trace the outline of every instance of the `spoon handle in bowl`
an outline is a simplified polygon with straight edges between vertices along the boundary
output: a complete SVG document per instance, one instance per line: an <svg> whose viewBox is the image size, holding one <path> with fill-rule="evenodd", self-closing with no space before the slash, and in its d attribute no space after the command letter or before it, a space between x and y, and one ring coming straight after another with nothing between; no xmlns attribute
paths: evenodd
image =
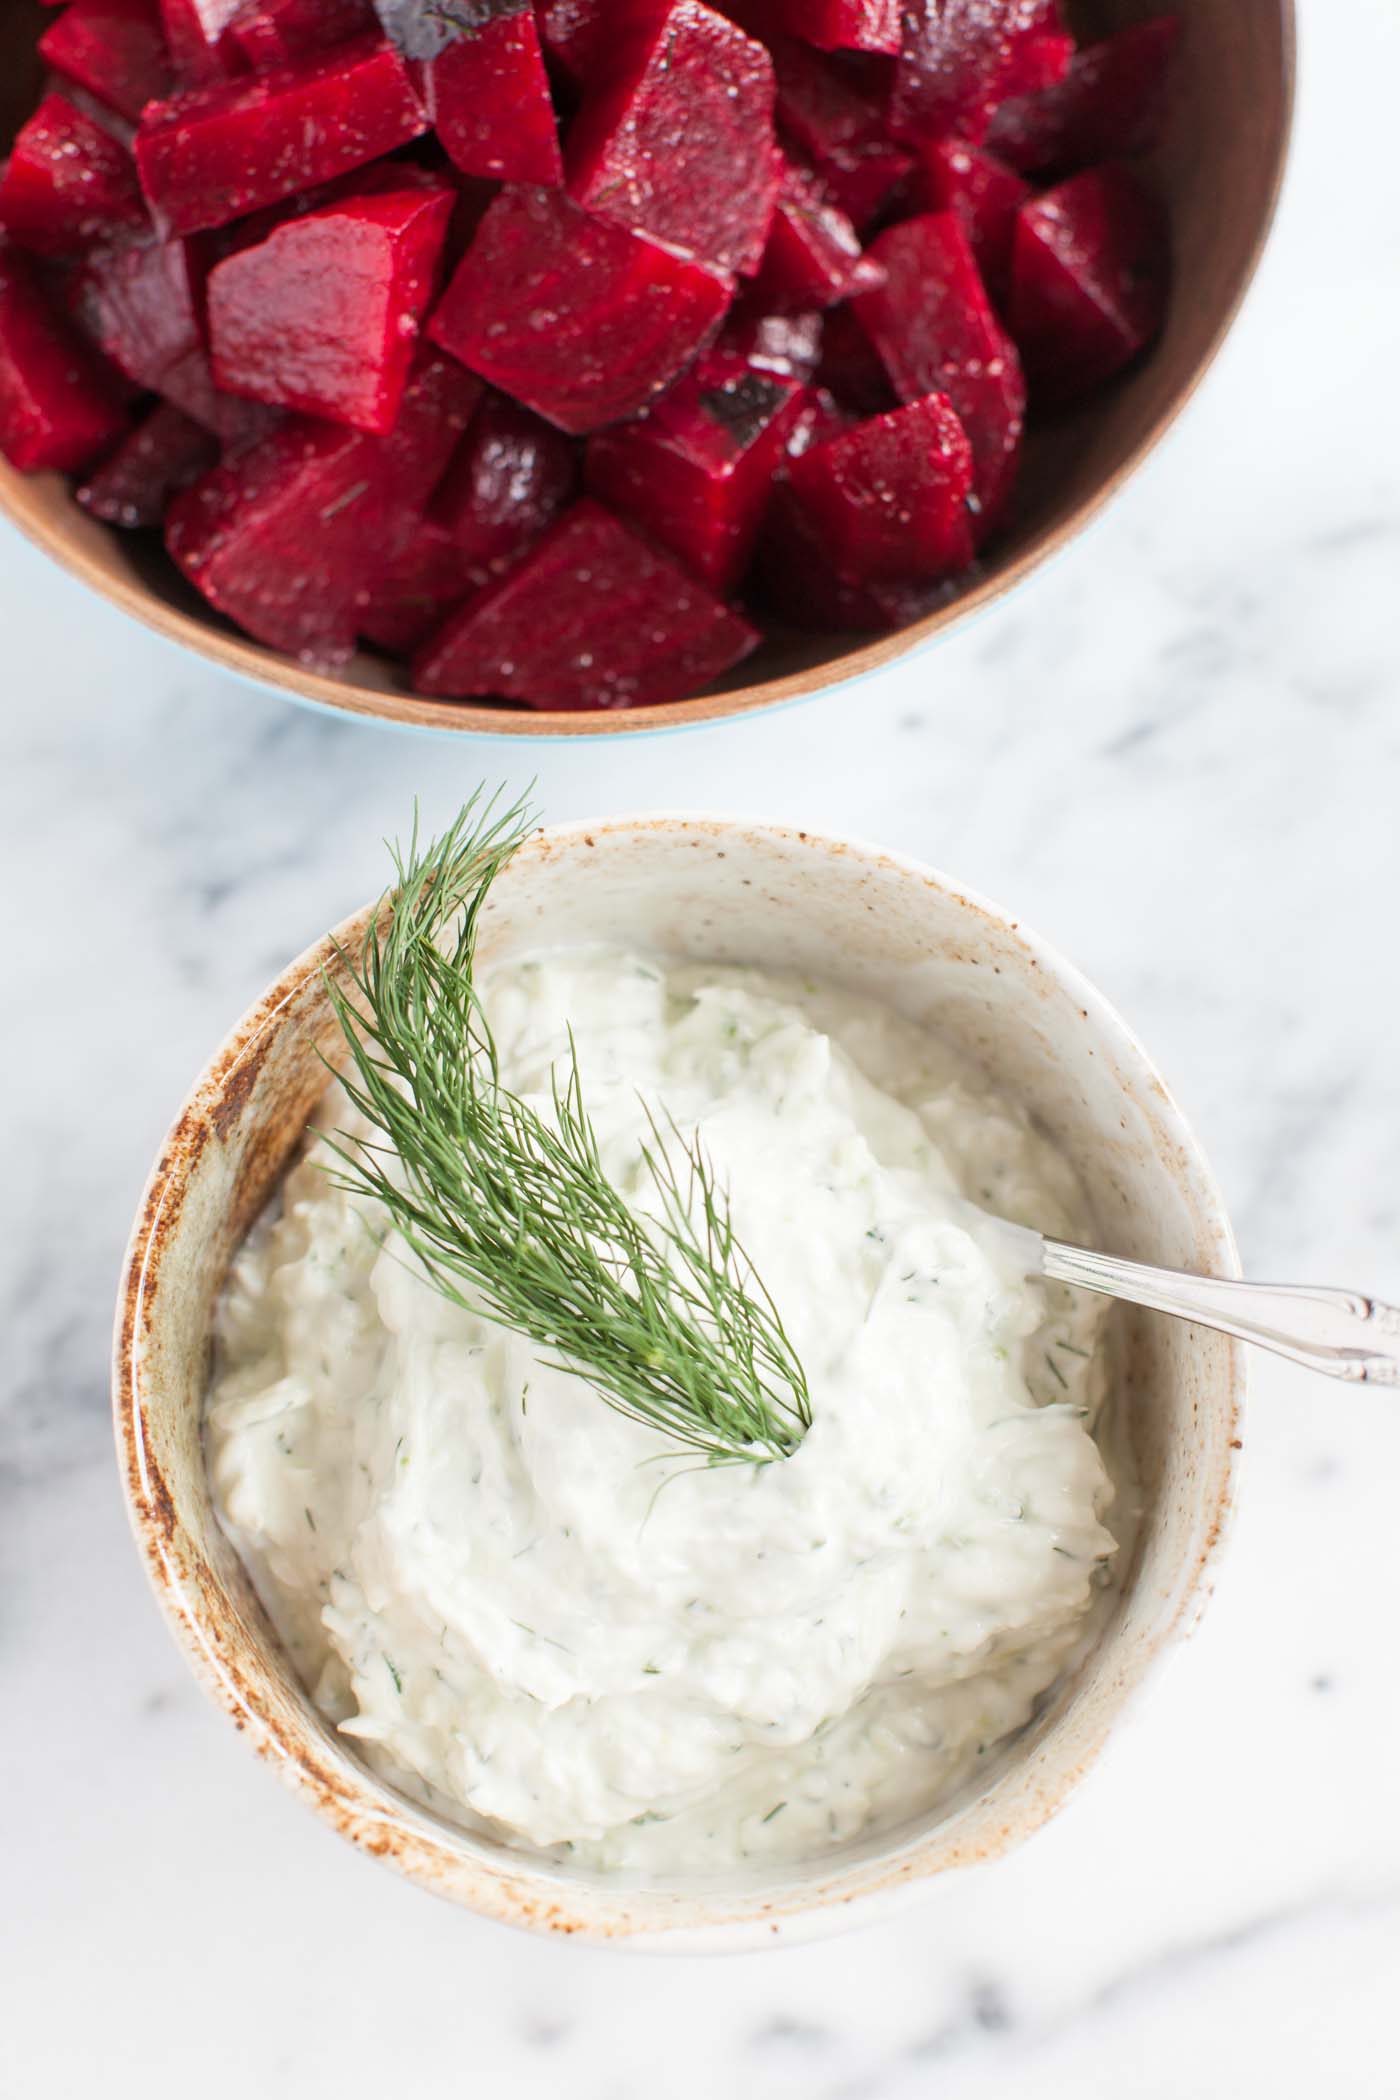
<svg viewBox="0 0 1400 2100"><path fill-rule="evenodd" d="M1155 1268L1047 1239L1043 1244L1042 1271L1045 1277L1186 1319L1269 1349L1299 1364L1348 1381L1400 1386L1400 1309L1355 1292L1321 1287L1256 1285Z"/></svg>

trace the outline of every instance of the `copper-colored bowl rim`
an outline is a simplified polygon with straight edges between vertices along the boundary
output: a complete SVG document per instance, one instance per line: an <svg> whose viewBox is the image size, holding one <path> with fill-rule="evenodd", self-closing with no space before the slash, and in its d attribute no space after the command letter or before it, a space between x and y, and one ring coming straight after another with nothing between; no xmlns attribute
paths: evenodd
<svg viewBox="0 0 1400 2100"><path fill-rule="evenodd" d="M170 1222L181 1210L187 1178L211 1132L240 1111L267 1039L310 980L321 978L343 947L355 948L372 907L368 905L298 957L228 1035L191 1090L161 1150L142 1197L125 1259L116 1312L112 1392L116 1447L127 1511L152 1589L181 1650L210 1698L230 1716L257 1752L339 1833L427 1889L510 1925L655 1951L730 1950L840 1929L912 1900L930 1879L948 1870L998 1858L1039 1830L1067 1803L1142 1690L1196 1624L1209 1601L1235 1503L1246 1375L1243 1345L1227 1340L1219 1403L1226 1439L1223 1460L1200 1506L1200 1541L1173 1583L1167 1611L1079 1757L1016 1789L1016 1764L968 1808L878 1855L776 1895L700 1893L673 1919L670 1896L627 1887L579 1889L527 1855L474 1856L466 1882L461 1856L465 1833L450 1833L346 1752L328 1757L324 1745L294 1738L270 1723L259 1682L191 1578L189 1544L165 1480L150 1462L143 1338ZM672 828L697 838L750 829L828 855L856 853L877 869L926 886L1013 936L1034 969L1056 979L1141 1068L1185 1162L1215 1246L1214 1273L1239 1275L1238 1252L1222 1192L1192 1127L1143 1044L1109 1000L1050 944L1003 908L915 858L793 827L686 813L566 824L537 835L521 852L555 853L614 834Z"/></svg>
<svg viewBox="0 0 1400 2100"><path fill-rule="evenodd" d="M1297 39L1294 0L1277 0L1281 44L1280 125L1269 190L1236 285L1200 355L1120 462L1069 516L1043 528L1001 569L974 585L950 604L895 634L880 636L833 660L754 684L679 702L628 709L576 712L522 709L415 697L409 693L363 688L282 657L201 617L168 606L135 578L111 575L56 522L28 513L8 496L0 476L0 514L68 573L147 628L238 677L319 710L433 734L554 740L604 736L617 737L700 727L832 693L918 651L1000 601L1061 550L1104 510L1164 438L1195 394L1236 321L1276 219L1292 139Z"/></svg>

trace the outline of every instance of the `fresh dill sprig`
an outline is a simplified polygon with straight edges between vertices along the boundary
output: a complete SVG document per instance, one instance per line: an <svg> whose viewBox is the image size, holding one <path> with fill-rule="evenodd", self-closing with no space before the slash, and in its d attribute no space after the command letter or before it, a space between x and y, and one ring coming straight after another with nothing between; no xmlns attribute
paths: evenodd
<svg viewBox="0 0 1400 2100"><path fill-rule="evenodd" d="M493 1037L474 984L474 962L481 915L492 883L532 828L529 810L476 795L442 838L420 846L416 819L408 851L392 848L397 881L368 926L358 957L341 952L351 989L326 979L350 1052L344 1090L383 1141L332 1137L338 1187L381 1204L441 1295L527 1336L556 1366L582 1374L607 1403L715 1464L780 1460L796 1451L812 1421L805 1375L772 1299L734 1233L728 1198L700 1141L651 1115L641 1161L660 1215L640 1220L607 1177L587 1110L574 1043L553 1081L552 1119L542 1115L503 1085Z"/></svg>

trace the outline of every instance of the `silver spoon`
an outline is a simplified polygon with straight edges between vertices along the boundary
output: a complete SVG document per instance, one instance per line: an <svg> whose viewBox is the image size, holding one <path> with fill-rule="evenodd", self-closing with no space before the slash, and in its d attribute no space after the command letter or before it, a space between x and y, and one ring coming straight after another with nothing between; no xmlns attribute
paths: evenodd
<svg viewBox="0 0 1400 2100"><path fill-rule="evenodd" d="M1200 1276L1141 1264L1049 1239L1020 1227L1011 1227L1021 1245L1026 1272L1185 1319L1270 1350L1301 1365L1350 1382L1400 1386L1400 1308L1347 1290L1320 1287L1263 1285Z"/></svg>

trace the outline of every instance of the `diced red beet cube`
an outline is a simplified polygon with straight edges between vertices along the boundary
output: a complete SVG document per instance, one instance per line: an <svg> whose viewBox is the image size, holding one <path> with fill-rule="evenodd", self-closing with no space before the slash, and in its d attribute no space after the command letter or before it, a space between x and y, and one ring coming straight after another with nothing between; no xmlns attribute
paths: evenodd
<svg viewBox="0 0 1400 2100"><path fill-rule="evenodd" d="M899 53L901 42L900 0L774 0L773 17L778 27L821 48L861 50L889 54Z"/></svg>
<svg viewBox="0 0 1400 2100"><path fill-rule="evenodd" d="M854 65L788 38L772 46L777 85L777 112L782 128L804 150L836 202L861 233L894 204L914 173L914 156L889 138L885 118L883 79L874 82Z"/></svg>
<svg viewBox="0 0 1400 2100"><path fill-rule="evenodd" d="M660 19L625 34L602 82L587 96L570 134L568 156L569 190L579 204L615 224L645 233L723 269L752 275L762 257L778 185L773 153L774 75L767 50L699 0L675 0Z"/></svg>
<svg viewBox="0 0 1400 2100"><path fill-rule="evenodd" d="M367 643L395 655L409 654L439 626L443 617L478 586L451 531L434 520L422 518L411 528L401 545L376 567L360 617L360 633Z"/></svg>
<svg viewBox="0 0 1400 2100"><path fill-rule="evenodd" d="M671 701L686 697L749 655L759 641L756 631L672 560L595 502L584 500L559 520L507 574L469 601L418 653L411 668L415 690L445 697L498 696L540 708L565 710L614 709Z"/></svg>
<svg viewBox="0 0 1400 2100"><path fill-rule="evenodd" d="M1056 29L1032 28L1014 44L999 83L999 98L1013 100L1050 89L1066 77L1076 49L1075 37Z"/></svg>
<svg viewBox="0 0 1400 2100"><path fill-rule="evenodd" d="M851 427L852 419L827 390L820 387L805 387L795 409L787 436L786 451L789 460L800 458L809 450L841 434ZM779 475L780 484L785 485L785 476Z"/></svg>
<svg viewBox="0 0 1400 2100"><path fill-rule="evenodd" d="M207 601L258 640L308 662L336 664L353 653L362 595L367 591L381 519L378 488L365 462L360 435L326 424L293 419L174 498L167 517L166 544L172 558Z"/></svg>
<svg viewBox="0 0 1400 2100"><path fill-rule="evenodd" d="M514 182L553 185L563 183L563 168L555 116L534 14L529 0L376 0L379 17L392 42L408 63L414 83L448 155L466 173Z"/></svg>
<svg viewBox="0 0 1400 2100"><path fill-rule="evenodd" d="M1062 81L1037 93L1004 102L993 117L985 142L1005 162L1024 173L1061 176L1095 163L1150 150L1160 134L1170 81L1172 57L1181 31L1180 17L1163 15L1134 25L1076 52Z"/></svg>
<svg viewBox="0 0 1400 2100"><path fill-rule="evenodd" d="M201 345L189 248L183 241L148 241L94 251L79 264L66 286L69 310L83 332L133 384L143 390L165 393L168 374Z"/></svg>
<svg viewBox="0 0 1400 2100"><path fill-rule="evenodd" d="M829 390L843 409L859 417L883 413L897 405L896 393L881 356L850 306L843 306L825 317L821 356L815 375L821 386Z"/></svg>
<svg viewBox="0 0 1400 2100"><path fill-rule="evenodd" d="M173 90L174 78L154 0L76 0L40 37L39 52L50 67L134 124L147 102L165 97Z"/></svg>
<svg viewBox="0 0 1400 2100"><path fill-rule="evenodd" d="M403 62L387 42L372 36L274 71L197 90L148 109L136 138L137 165L150 205L171 232L182 233L217 226L375 160L429 129L428 120L414 96Z"/></svg>
<svg viewBox="0 0 1400 2100"><path fill-rule="evenodd" d="M82 470L125 432L126 416L115 390L95 356L47 301L27 257L0 246L0 451L19 472Z"/></svg>
<svg viewBox="0 0 1400 2100"><path fill-rule="evenodd" d="M130 155L116 139L62 95L48 95L16 136L0 186L0 224L19 245L49 255L70 254L145 225L148 220Z"/></svg>
<svg viewBox="0 0 1400 2100"><path fill-rule="evenodd" d="M715 331L730 301L730 283L714 271L644 237L592 218L558 191L522 188L505 190L490 207L474 241L429 323L428 334L474 371L567 431L581 434L638 412L682 370Z"/></svg>
<svg viewBox="0 0 1400 2100"><path fill-rule="evenodd" d="M1008 314L1038 399L1057 405L1080 399L1129 363L1159 332L1165 316L1170 266L1168 230L1162 206L1126 169L1112 165L1080 174L1024 205L1016 220Z"/></svg>
<svg viewBox="0 0 1400 2100"><path fill-rule="evenodd" d="M905 33L890 105L890 126L895 135L917 144L928 138L955 136L980 143L1008 79L1016 78L1016 47L1023 37L1043 35L1040 0L905 0Z"/></svg>
<svg viewBox="0 0 1400 2100"><path fill-rule="evenodd" d="M805 312L835 306L856 291L873 288L880 280L879 268L863 258L860 240L850 219L830 199L817 175L783 156L778 198L762 266L755 283L755 293L773 311Z"/></svg>
<svg viewBox="0 0 1400 2100"><path fill-rule="evenodd" d="M747 568L802 393L796 381L753 369L738 358L713 352L655 404L645 419L594 435L587 449L586 474L591 491L637 522L721 596L731 593Z"/></svg>
<svg viewBox="0 0 1400 2100"><path fill-rule="evenodd" d="M978 541L1001 520L1012 492L1024 428L1025 385L1016 347L991 307L963 227L952 213L932 213L905 222L879 235L870 252L886 267L886 285L857 299L856 314L878 349L901 401L912 402L934 392L947 394L965 428L973 450L975 530Z"/></svg>
<svg viewBox="0 0 1400 2100"><path fill-rule="evenodd" d="M764 607L793 628L825 633L901 630L956 596L958 583L952 578L929 584L877 582L857 584L843 580L832 563L821 534L799 504L790 486L779 484L760 545L758 575Z"/></svg>
<svg viewBox="0 0 1400 2100"><path fill-rule="evenodd" d="M238 57L225 42L226 33L244 0L159 0L165 38L173 64L182 82L203 84L218 80L239 69Z"/></svg>
<svg viewBox="0 0 1400 2100"><path fill-rule="evenodd" d="M822 355L825 315L816 312L792 315L765 312L762 302L749 299L736 304L721 334L716 348L732 353L756 369L806 382L816 371Z"/></svg>
<svg viewBox="0 0 1400 2100"><path fill-rule="evenodd" d="M226 43L250 70L263 71L286 65L312 53L325 50L374 29L375 21L371 0L242 0L226 31Z"/></svg>
<svg viewBox="0 0 1400 2100"><path fill-rule="evenodd" d="M1029 184L987 151L953 140L930 143L921 148L927 206L934 211L952 211L963 226L985 285L999 302L1005 298L1016 213L1030 193Z"/></svg>
<svg viewBox="0 0 1400 2100"><path fill-rule="evenodd" d="M383 434L392 429L399 410L423 316L436 288L440 256L455 202L452 189L417 187L344 200L281 225L261 243L233 254L214 268L207 283L209 339L215 384L229 392Z"/></svg>
<svg viewBox="0 0 1400 2100"><path fill-rule="evenodd" d="M481 402L434 495L431 516L453 535L465 566L482 573L514 557L540 535L576 495L580 464L574 442L528 409L492 391Z"/></svg>
<svg viewBox="0 0 1400 2100"><path fill-rule="evenodd" d="M842 579L853 583L931 581L965 568L973 553L966 506L972 483L972 451L959 419L945 396L937 394L866 422L805 451L790 463L788 479L794 500L806 514Z"/></svg>
<svg viewBox="0 0 1400 2100"><path fill-rule="evenodd" d="M160 402L77 492L79 505L100 520L127 530L159 526L174 495L212 468L219 458L219 445L212 434L170 404Z"/></svg>
<svg viewBox="0 0 1400 2100"><path fill-rule="evenodd" d="M363 438L367 457L373 461L384 492L386 510L402 521L423 513L459 443L472 422L483 392L481 381L454 360L424 345L419 348L395 429L385 438Z"/></svg>

